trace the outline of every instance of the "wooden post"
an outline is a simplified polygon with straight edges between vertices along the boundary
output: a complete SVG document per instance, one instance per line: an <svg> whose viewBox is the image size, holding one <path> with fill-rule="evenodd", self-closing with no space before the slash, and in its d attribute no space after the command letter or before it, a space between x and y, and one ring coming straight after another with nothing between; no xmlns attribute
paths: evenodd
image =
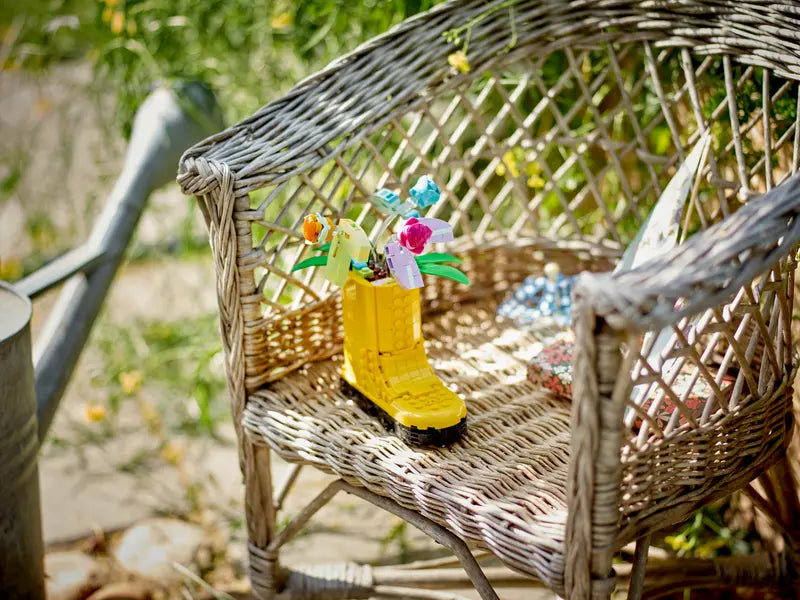
<svg viewBox="0 0 800 600"><path fill-rule="evenodd" d="M43 546L37 462L38 442L30 332L31 304L28 300L0 281L0 598L44 600Z"/></svg>

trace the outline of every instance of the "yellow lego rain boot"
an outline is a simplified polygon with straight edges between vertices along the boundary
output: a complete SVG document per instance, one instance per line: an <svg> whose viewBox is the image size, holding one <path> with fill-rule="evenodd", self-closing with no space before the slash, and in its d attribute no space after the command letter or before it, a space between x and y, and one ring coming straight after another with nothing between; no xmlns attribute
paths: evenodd
<svg viewBox="0 0 800 600"><path fill-rule="evenodd" d="M354 396L367 411L380 417L385 425L409 444L443 446L457 440L466 429L466 407L462 399L447 388L435 374L427 359L421 328L420 289L405 290L392 279L380 280L376 286L351 270L343 289L344 362L342 370L343 389L356 392Z"/></svg>

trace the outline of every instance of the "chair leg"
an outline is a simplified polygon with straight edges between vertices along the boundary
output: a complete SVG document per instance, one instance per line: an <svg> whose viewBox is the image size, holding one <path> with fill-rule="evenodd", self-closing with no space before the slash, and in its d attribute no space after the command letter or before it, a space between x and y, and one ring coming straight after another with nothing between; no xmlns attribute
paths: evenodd
<svg viewBox="0 0 800 600"><path fill-rule="evenodd" d="M797 553L800 549L800 528L797 517L800 512L800 500L797 493L797 478L787 457L785 457L768 471L767 476L772 482L775 493L774 501L781 521L787 525L783 532L788 546L792 552Z"/></svg>
<svg viewBox="0 0 800 600"><path fill-rule="evenodd" d="M337 487L346 492L364 499L377 506L402 518L442 545L451 550L457 557L482 600L499 600L497 594L480 566L464 541L448 530L440 526L421 515L404 507L389 499L378 495L363 488L353 486L340 480Z"/></svg>
<svg viewBox="0 0 800 600"><path fill-rule="evenodd" d="M781 534L785 543L785 548L784 552L793 572L800 572L800 528L797 517L800 512L800 499L797 492L797 476L794 471L790 458L786 456L758 479L764 492L764 497L750 484L745 488L745 492L753 502L766 516L770 518ZM800 590L796 589L794 593L800 597Z"/></svg>
<svg viewBox="0 0 800 600"><path fill-rule="evenodd" d="M251 508L248 503L248 526L250 530L251 581L253 592L259 599L270 600L285 587L292 598L322 598L324 593L335 592L334 597L371 598L406 598L420 600L464 600L459 595L428 589L415 589L417 585L432 585L470 581L483 600L500 600L485 573L463 540L421 515L403 507L391 500L337 479L327 486L310 502L279 533L274 528L274 505L262 504L251 525L250 512ZM352 494L402 518L454 553L463 570L461 578L445 572L427 571L419 568L411 570L378 568L349 564L325 565L289 570L279 568L278 557L280 548L292 539L311 518L340 491ZM509 571L493 572L498 581L518 585L528 585L530 580ZM266 508L271 508L273 516L271 529L266 527L266 521L263 517ZM252 494L260 489L258 485L247 485L247 493ZM269 472L261 470L262 484L268 482ZM433 565L417 565L417 567L429 567ZM411 583L414 587L406 587L405 583ZM253 496L248 494L248 502Z"/></svg>
<svg viewBox="0 0 800 600"><path fill-rule="evenodd" d="M631 576L628 593L628 600L640 600L642 596L647 559L651 538L650 533L636 540Z"/></svg>
<svg viewBox="0 0 800 600"><path fill-rule="evenodd" d="M284 584L285 576L278 561L278 550L270 550L270 544L275 538L275 511L270 463L270 452L268 447L251 443L243 438L243 459L245 483L245 505L249 544L250 577L253 595L261 600L271 600Z"/></svg>

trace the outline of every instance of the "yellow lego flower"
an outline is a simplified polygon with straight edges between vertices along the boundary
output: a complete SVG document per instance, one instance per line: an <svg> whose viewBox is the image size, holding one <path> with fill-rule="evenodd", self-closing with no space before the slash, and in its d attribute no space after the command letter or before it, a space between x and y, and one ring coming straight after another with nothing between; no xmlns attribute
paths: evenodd
<svg viewBox="0 0 800 600"><path fill-rule="evenodd" d="M92 424L97 423L105 419L107 412L105 406L101 404L93 403L89 402L84 405L84 419L87 424Z"/></svg>
<svg viewBox="0 0 800 600"><path fill-rule="evenodd" d="M462 73L468 73L471 68L469 61L465 52L460 50L454 53L453 53L448 56L448 63L457 70Z"/></svg>
<svg viewBox="0 0 800 600"><path fill-rule="evenodd" d="M122 392L127 395L132 395L140 389L143 378L140 371L130 371L128 372L121 372L119 375L119 381Z"/></svg>

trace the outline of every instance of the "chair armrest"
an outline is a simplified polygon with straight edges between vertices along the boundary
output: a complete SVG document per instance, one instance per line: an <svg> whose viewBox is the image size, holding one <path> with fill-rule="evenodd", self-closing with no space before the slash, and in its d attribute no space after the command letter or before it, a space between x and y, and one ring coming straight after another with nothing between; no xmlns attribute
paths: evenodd
<svg viewBox="0 0 800 600"><path fill-rule="evenodd" d="M576 283L575 292L589 303L597 316L602 317L615 329L636 331L657 330L675 323L686 315L696 314L729 299L738 289L773 267L800 243L800 176L794 176L781 185L749 203L722 221L692 237L666 254L629 271L616 273L582 274ZM679 299L683 301L681 309L674 309Z"/></svg>
<svg viewBox="0 0 800 600"><path fill-rule="evenodd" d="M568 512L566 535L565 585L568 597L589 597L591 592L613 589L612 559L619 533L620 482L622 477L621 449L628 435L622 421L630 388L626 384L636 353L621 351L622 332L656 331L676 322L686 315L694 314L727 301L743 286L773 267L795 249L800 239L800 176L796 176L759 198L753 200L719 223L695 235L673 250L630 271L616 273L582 274L574 286L575 304L573 310L576 344L573 366L573 399L571 414L570 470L567 484ZM678 300L682 300L681 309L674 309Z"/></svg>

